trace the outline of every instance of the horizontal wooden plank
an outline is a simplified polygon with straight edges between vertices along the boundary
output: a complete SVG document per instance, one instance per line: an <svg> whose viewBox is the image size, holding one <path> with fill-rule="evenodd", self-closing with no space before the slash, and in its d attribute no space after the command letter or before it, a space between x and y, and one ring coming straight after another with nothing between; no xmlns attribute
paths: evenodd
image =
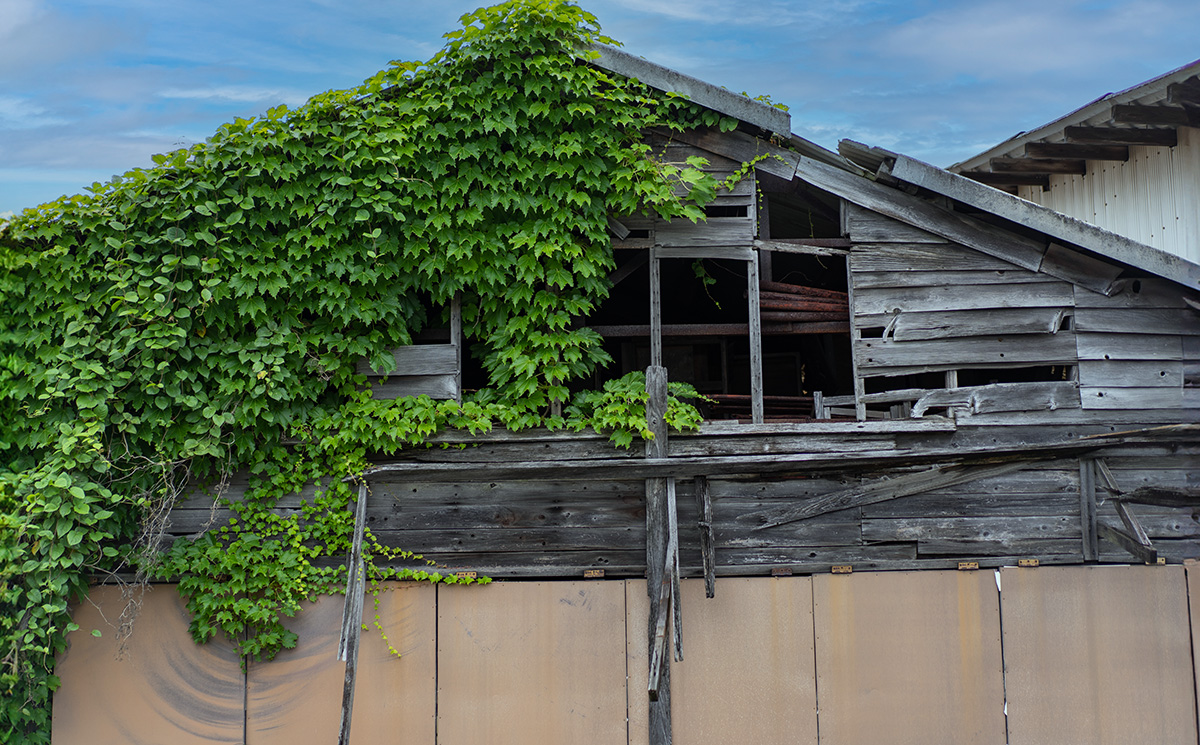
<svg viewBox="0 0 1200 745"><path fill-rule="evenodd" d="M890 328L889 336L897 341L905 341L983 336L1002 334L1038 334L1057 333L1068 310L1061 308L1012 308L931 312L903 312L895 314L856 315L854 323L857 328Z"/></svg>
<svg viewBox="0 0 1200 745"><path fill-rule="evenodd" d="M1040 558L1041 563L1082 563L1082 538L1032 538L976 539L931 538L919 541L917 545L918 557L952 556L956 557L981 556L987 555L1006 558L1001 565L1013 566L1022 558L1042 557L1050 555L1070 557L1070 561L1060 562L1050 562ZM979 562L982 567L985 562Z"/></svg>
<svg viewBox="0 0 1200 745"><path fill-rule="evenodd" d="M671 243L665 242L662 246L657 246L651 250L654 256L661 259L684 259L688 260L706 258L744 260L752 260L755 254L754 249L744 245L675 245Z"/></svg>
<svg viewBox="0 0 1200 745"><path fill-rule="evenodd" d="M1080 396L1077 384L1071 381L1049 382L1004 383L977 386L973 386L929 392L913 405L912 416L919 417L929 410L943 407L962 408L971 414L984 414L1008 411L1046 411L1064 408L1080 408Z"/></svg>
<svg viewBox="0 0 1200 745"><path fill-rule="evenodd" d="M1051 515L1078 515L1079 499L1077 492L1077 483L1071 484L1067 478L1056 492L1049 489L1035 493L997 494L944 494L939 491L862 507L864 519L927 518L993 517L1031 517Z"/></svg>
<svg viewBox="0 0 1200 745"><path fill-rule="evenodd" d="M1181 410L1183 406L1182 388L1149 387L1145 388L1122 388L1081 386L1080 393L1083 410L1104 409L1142 410L1151 409Z"/></svg>
<svg viewBox="0 0 1200 745"><path fill-rule="evenodd" d="M1080 308L1075 313L1075 327L1078 331L1089 332L1139 334L1160 335L1158 334L1200 336L1200 313L1190 309L1164 308Z"/></svg>
<svg viewBox="0 0 1200 745"><path fill-rule="evenodd" d="M1126 387L1145 388L1149 387L1180 388L1183 384L1183 363L1177 360L1144 361L1140 360L1080 360L1078 364L1080 384L1087 387Z"/></svg>
<svg viewBox="0 0 1200 745"><path fill-rule="evenodd" d="M924 287L941 287L947 285L973 286L978 285L1007 284L1011 285L1037 283L1055 283L1060 281L1052 277L1019 268L1008 270L944 270L914 271L858 271L851 273L856 292L860 289Z"/></svg>
<svg viewBox="0 0 1200 745"><path fill-rule="evenodd" d="M1186 408L1182 410L1153 410L1135 411L1115 409L1106 410L1090 409L1064 409L1040 412L1003 412L975 415L958 423L960 429L967 426L985 431L989 431L999 427L1010 428L1021 426L1031 426L1046 427L1058 425L1067 425L1082 428L1102 428L1110 431L1143 428L1186 422L1195 423L1200 422L1200 407L1193 411Z"/></svg>
<svg viewBox="0 0 1200 745"><path fill-rule="evenodd" d="M1073 301L1071 286L1061 282L1045 282L1024 284L993 284L977 286L960 286L954 285L900 288L855 288L855 314L876 314L902 312L925 312L1001 308L1057 307L1070 308Z"/></svg>
<svg viewBox="0 0 1200 745"><path fill-rule="evenodd" d="M645 547L645 524L610 528L537 528L409 529L393 530L372 528L372 533L382 545L401 548L415 553L437 555L452 553L463 555L504 553L529 551L562 552L597 550L634 550Z"/></svg>
<svg viewBox="0 0 1200 745"><path fill-rule="evenodd" d="M1078 332L1076 338L1079 360L1182 360L1182 344L1179 336L1144 334L1114 334Z"/></svg>
<svg viewBox="0 0 1200 745"><path fill-rule="evenodd" d="M749 245L756 238L753 217L712 217L703 222L692 223L682 218L669 222L662 220L655 222L655 240L658 246L728 246Z"/></svg>
<svg viewBox="0 0 1200 745"><path fill-rule="evenodd" d="M1071 364L1075 362L1075 343L1071 334L1020 335L912 341L897 341L889 339L863 339L854 341L854 357L860 374L877 374L880 370L890 367L928 366L941 369L951 369L956 366L973 365L990 367Z"/></svg>
<svg viewBox="0 0 1200 745"><path fill-rule="evenodd" d="M1194 299L1198 297L1195 292L1190 293L1179 285L1168 280L1155 277L1126 280L1118 280L1123 290L1111 296L1107 296L1081 287L1075 287L1075 306L1081 308L1175 308L1182 309L1188 307L1184 300L1185 295Z"/></svg>
<svg viewBox="0 0 1200 745"><path fill-rule="evenodd" d="M843 220L847 235L857 243L863 242L932 243L947 243L946 239L878 213L848 202L843 204Z"/></svg>
<svg viewBox="0 0 1200 745"><path fill-rule="evenodd" d="M457 375L394 375L385 382L372 382L371 395L372 399L387 400L410 396L426 395L434 399L446 400L455 398L458 394Z"/></svg>
<svg viewBox="0 0 1200 745"><path fill-rule="evenodd" d="M410 345L390 350L396 367L390 372L372 370L365 360L358 362L358 374L371 376L388 375L392 376L407 375L416 376L450 374L457 372L459 355L458 346L451 344L431 344L427 345Z"/></svg>
<svg viewBox="0 0 1200 745"><path fill-rule="evenodd" d="M933 539L975 542L998 542L1058 538L1079 538L1081 530L1078 515L1041 515L1021 517L958 517L863 519L863 541L870 543Z"/></svg>
<svg viewBox="0 0 1200 745"><path fill-rule="evenodd" d="M851 272L892 271L916 271L920 272L945 270L958 271L1007 271L1020 270L1019 266L967 247L942 241L931 243L882 243L860 242L853 247L849 260Z"/></svg>

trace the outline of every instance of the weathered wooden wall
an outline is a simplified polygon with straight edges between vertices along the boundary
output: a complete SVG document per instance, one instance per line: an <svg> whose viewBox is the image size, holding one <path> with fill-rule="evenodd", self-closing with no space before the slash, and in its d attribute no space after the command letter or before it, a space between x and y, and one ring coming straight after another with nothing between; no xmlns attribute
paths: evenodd
<svg viewBox="0 0 1200 745"><path fill-rule="evenodd" d="M1097 271L1096 283L1117 291L1110 296L939 238L868 210L846 204L844 226L854 243L849 260L853 305L855 374L864 380L934 372L953 376L962 370L989 369L1002 379L1009 370L1054 366L1062 378L956 387L951 376L944 387L921 389L884 383L877 387L899 389L865 394L866 404L912 401L914 416L951 413L960 419L974 417L978 424L1046 422L1138 423L1200 420L1200 394L1196 371L1200 369L1200 314L1185 303L1183 290L1169 281L1153 278L1117 279L1113 269L1054 246L1041 260L1083 275Z"/></svg>
<svg viewBox="0 0 1200 745"><path fill-rule="evenodd" d="M1147 486L1187 489L1200 488L1200 443L1176 441L1133 443L1038 460L1044 450L1111 427L1050 426L957 428L950 422L912 420L891 422L812 423L767 436L748 425L709 428L708 433L669 438L669 456L692 469L717 460L751 464L796 459L781 472L714 473L706 478L712 502L717 575L768 574L773 569L824 573L837 564L863 569L949 568L968 560L987 566L1011 565L1024 558L1059 564L1096 560L1125 562L1135 557L1107 540L1096 540L1096 524L1121 527L1110 493L1091 478L1081 481L1081 469L1100 456L1123 494ZM476 571L498 577L579 577L588 569L603 569L611 576L643 576L645 569L645 475L635 470L645 459L613 448L604 438L546 433L496 439L466 450L424 450L411 453L407 465L415 469L451 466L482 469L477 477L432 478L439 472L396 470L371 477L367 525L384 544L421 552L448 571ZM1130 506L1161 556L1173 562L1200 557L1200 507ZM1018 459L1006 472L976 471L980 476L944 483L938 466L966 450L995 446L1016 433L1008 456ZM702 573L700 516L690 476L677 479L682 572L692 577ZM218 524L231 516L227 506L212 510L212 496L196 495L173 510L171 532L177 535L193 534L215 515ZM838 502L804 518L764 528L774 514L867 493L876 495L870 502ZM511 468L518 459L537 471L526 477L497 476L491 469ZM605 473L572 478L567 454ZM313 488L281 501L280 510L296 510ZM238 500L246 482L234 480L226 497ZM880 454L876 460L852 455Z"/></svg>
<svg viewBox="0 0 1200 745"><path fill-rule="evenodd" d="M1200 573L1194 568L1127 566L884 573L720 579L714 599L706 599L701 580L683 581L684 659L671 665L674 741L700 745L740 741L774 745L880 742L961 745L965 743L1180 743L1197 741L1193 617L1189 615L1189 591ZM391 657L375 630L363 635L351 742L555 744L577 742L638 745L647 742L646 637L648 602L643 580L621 581L517 582L468 587L391 584L381 595L380 621L402 658ZM343 664L334 658L342 598L325 597L288 623L302 634L300 646L242 671L227 644L193 645L174 585L153 588L121 658L110 624L123 607L118 588L99 587L77 609L69 648L59 663L53 734L54 745L134 745L166 742L327 743L338 735Z"/></svg>

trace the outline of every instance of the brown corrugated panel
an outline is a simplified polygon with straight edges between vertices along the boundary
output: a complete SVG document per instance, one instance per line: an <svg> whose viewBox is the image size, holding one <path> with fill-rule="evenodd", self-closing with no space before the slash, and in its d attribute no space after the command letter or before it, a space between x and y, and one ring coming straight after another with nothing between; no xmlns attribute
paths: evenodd
<svg viewBox="0 0 1200 745"><path fill-rule="evenodd" d="M812 619L812 583L808 577L762 578L719 578L714 599L705 598L703 579L682 580L684 662L672 662L671 691L674 742L690 745L724 745L728 743L805 745L817 743L817 732ZM629 743L643 745L648 741L647 650L649 601L643 581L627 582L630 721Z"/></svg>
<svg viewBox="0 0 1200 745"><path fill-rule="evenodd" d="M379 593L378 611L370 592L365 599L363 618L367 629L362 631L358 661L350 738L356 743L402 742L417 745L435 744L436 647L436 589L429 583L386 583ZM308 605L286 624L301 637L295 649L283 651L270 662L252 662L248 673L247 718L247 745L297 745L304 742L336 744L339 732L345 665L336 659L345 596L333 594ZM391 645L401 653L400 659L390 654L379 630L373 625L377 614Z"/></svg>
<svg viewBox="0 0 1200 745"><path fill-rule="evenodd" d="M1032 569L1008 568L1001 570L1004 637L1010 742L1014 745L1133 743L1195 743L1197 739L1191 641L1184 570L1178 566L1106 566L1098 567L1043 567Z"/></svg>
<svg viewBox="0 0 1200 745"><path fill-rule="evenodd" d="M1004 699L998 599L994 573L985 571L926 571L817 575L813 579L820 741L822 745L875 743L932 745L1005 742Z"/></svg>
<svg viewBox="0 0 1200 745"><path fill-rule="evenodd" d="M81 627L68 636L70 647L55 669L63 683L54 696L52 740L55 745L178 745L243 742L244 679L235 650L221 638L204 645L195 645L188 632L189 615L173 584L148 587L123 656L119 660L115 626L125 605L118 586L93 587L88 599L76 606L73 619ZM93 629L102 632L99 638L92 635Z"/></svg>
<svg viewBox="0 0 1200 745"><path fill-rule="evenodd" d="M597 581L589 582L498 582L483 586L440 587L438 607L438 745L566 745L573 742L594 745L624 745L626 738L625 603L623 582Z"/></svg>

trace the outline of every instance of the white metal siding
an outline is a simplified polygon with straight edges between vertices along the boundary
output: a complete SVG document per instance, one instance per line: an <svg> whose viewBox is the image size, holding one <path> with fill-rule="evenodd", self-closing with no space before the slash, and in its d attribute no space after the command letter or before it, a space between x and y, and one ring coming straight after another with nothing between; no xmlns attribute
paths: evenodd
<svg viewBox="0 0 1200 745"><path fill-rule="evenodd" d="M1088 161L1087 175L1082 176L1051 176L1049 191L1038 187L1020 187L1019 196L1103 228L1200 263L1200 130L1185 127L1178 130L1179 139L1176 148L1131 146L1129 162Z"/></svg>

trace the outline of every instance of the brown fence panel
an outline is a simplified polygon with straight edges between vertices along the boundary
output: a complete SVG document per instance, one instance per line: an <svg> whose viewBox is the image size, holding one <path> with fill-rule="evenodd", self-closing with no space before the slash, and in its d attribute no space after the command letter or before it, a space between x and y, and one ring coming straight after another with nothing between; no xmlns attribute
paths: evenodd
<svg viewBox="0 0 1200 745"><path fill-rule="evenodd" d="M993 572L922 571L813 576L820 741L822 745L873 743L937 745L1005 742L1004 702L998 595Z"/></svg>
<svg viewBox="0 0 1200 745"><path fill-rule="evenodd" d="M416 745L435 745L436 649L436 589L428 583L387 583L379 594L379 607L376 611L371 594L366 597L363 617L368 629L363 631L358 660L351 733L353 743L401 742ZM248 675L246 744L251 745L298 745L304 743L336 744L339 732L345 664L336 659L344 599L343 595L332 595L307 605L287 625L301 637L295 649L282 651L273 661L251 663ZM403 655L398 659L389 652L374 621L377 614L390 644Z"/></svg>
<svg viewBox="0 0 1200 745"><path fill-rule="evenodd" d="M243 739L245 681L235 650L221 638L204 645L195 645L188 632L189 616L174 585L150 586L143 596L142 608L120 658L115 626L125 606L118 586L93 587L88 599L76 606L73 619L81 627L69 635L70 648L58 662L56 672L63 683L54 696L52 738L55 745L107 745L241 743Z"/></svg>
<svg viewBox="0 0 1200 745"><path fill-rule="evenodd" d="M438 588L438 745L564 745L571 742L592 745L622 745L626 744L625 582L547 582L495 583L483 586Z"/></svg>
<svg viewBox="0 0 1200 745"><path fill-rule="evenodd" d="M1195 743L1197 738L1191 640L1184 569L1179 566L1113 566L1105 567L1044 567L1033 569L1007 568L1001 570L1003 627L1010 742L1014 745L1132 743Z"/></svg>
<svg viewBox="0 0 1200 745"><path fill-rule="evenodd" d="M730 578L719 579L714 599L705 598L703 579L682 580L684 662L672 662L671 681L672 722L675 742L691 745L722 745L736 743L804 745L817 743L816 701L812 621L812 583L810 578ZM647 644L649 602L643 581L627 581L630 745L643 745L648 741Z"/></svg>

